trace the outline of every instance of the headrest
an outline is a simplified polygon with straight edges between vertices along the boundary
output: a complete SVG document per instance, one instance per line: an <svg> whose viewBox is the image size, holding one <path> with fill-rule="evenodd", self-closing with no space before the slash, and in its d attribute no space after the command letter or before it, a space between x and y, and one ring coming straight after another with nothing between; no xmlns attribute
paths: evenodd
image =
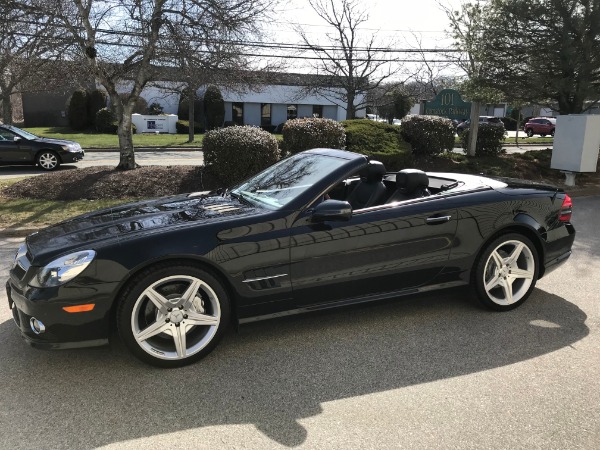
<svg viewBox="0 0 600 450"><path fill-rule="evenodd" d="M424 189L428 187L429 180L427 175L423 171L416 169L405 169L398 172L396 176L396 180L397 188L400 192L405 193L412 193L418 189Z"/></svg>
<svg viewBox="0 0 600 450"><path fill-rule="evenodd" d="M382 181L383 177L386 173L386 169L382 163L378 161L370 161L367 167L363 168L360 172L360 177L365 181L369 182Z"/></svg>

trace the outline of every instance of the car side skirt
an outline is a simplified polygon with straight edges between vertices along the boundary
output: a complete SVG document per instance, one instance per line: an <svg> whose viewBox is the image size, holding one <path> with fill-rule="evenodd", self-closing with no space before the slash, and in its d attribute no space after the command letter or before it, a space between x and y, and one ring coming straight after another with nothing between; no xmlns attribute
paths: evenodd
<svg viewBox="0 0 600 450"><path fill-rule="evenodd" d="M276 318L334 308L384 300L404 296L412 295L432 291L468 285L468 282L461 280L429 285L416 288L412 288L373 295L351 298L333 302L322 303L284 311L256 316L246 317L238 319L239 324L249 323Z"/></svg>

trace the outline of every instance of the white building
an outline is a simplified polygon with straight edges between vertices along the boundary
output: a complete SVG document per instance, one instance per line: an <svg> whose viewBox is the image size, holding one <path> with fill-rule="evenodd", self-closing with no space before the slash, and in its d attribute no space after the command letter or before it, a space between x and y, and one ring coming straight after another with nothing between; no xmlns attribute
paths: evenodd
<svg viewBox="0 0 600 450"><path fill-rule="evenodd" d="M242 90L220 88L225 104L225 122L234 122L240 125L249 125L267 127L274 127L292 118L315 117L328 118L339 121L347 119L345 105L340 101L313 92L300 83L308 77L315 79L319 76L296 74L279 74L274 77L277 81ZM159 103L163 108L164 113L177 115L180 95L175 92L180 83L172 82L149 84L142 92L142 96L148 104ZM365 117L366 112L364 108L356 112L356 117ZM359 95L356 100L356 105L364 102L364 95ZM119 90L124 93L131 88L124 83ZM205 87L198 89L197 96L202 99Z"/></svg>

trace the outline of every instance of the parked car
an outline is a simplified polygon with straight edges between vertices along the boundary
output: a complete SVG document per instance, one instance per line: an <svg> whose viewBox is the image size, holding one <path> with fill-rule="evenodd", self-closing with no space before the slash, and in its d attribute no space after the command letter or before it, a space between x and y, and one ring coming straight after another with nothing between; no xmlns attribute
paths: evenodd
<svg viewBox="0 0 600 450"><path fill-rule="evenodd" d="M491 116L479 116L479 124L487 124L504 128L504 125L500 118ZM470 119L468 119L463 122L457 125L456 130L457 134L459 135L464 131L470 127Z"/></svg>
<svg viewBox="0 0 600 450"><path fill-rule="evenodd" d="M71 141L46 138L39 137L26 131L10 125L0 125L0 165L38 165L42 170L51 171L56 169L63 163L74 163L84 158L84 151L78 143Z"/></svg>
<svg viewBox="0 0 600 450"><path fill-rule="evenodd" d="M15 256L6 286L10 309L23 338L34 347L53 349L107 344L111 328L115 325L128 349L141 360L160 367L180 366L196 361L213 350L228 325L447 288L470 285L479 301L488 308L505 312L522 304L530 295L537 281L569 258L575 234L571 219L571 198L556 186L462 174L426 173L413 169L387 173L382 163L368 160L366 156L341 150L315 149L290 156L232 189L187 194L134 203L83 215L30 234Z"/></svg>
<svg viewBox="0 0 600 450"><path fill-rule="evenodd" d="M526 122L524 126L524 130L527 136L531 138L534 134L538 134L543 137L547 135L554 136L555 132L556 122L556 118L548 118L538 117L530 119Z"/></svg>

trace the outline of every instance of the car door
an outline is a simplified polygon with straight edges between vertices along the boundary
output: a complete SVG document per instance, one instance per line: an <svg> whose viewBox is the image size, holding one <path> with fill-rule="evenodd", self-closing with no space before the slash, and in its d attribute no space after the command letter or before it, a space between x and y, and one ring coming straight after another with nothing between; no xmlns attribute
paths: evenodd
<svg viewBox="0 0 600 450"><path fill-rule="evenodd" d="M32 157L31 146L26 145L27 141L19 137L10 131L0 127L0 162L8 164L9 163L17 164L20 163L28 163L32 162ZM17 142L14 138L18 138Z"/></svg>
<svg viewBox="0 0 600 450"><path fill-rule="evenodd" d="M444 268L448 260L457 226L456 210L445 207L443 198L432 197L356 211L348 222L311 223L310 213L300 217L292 226L290 246L292 284L294 300L298 307L409 289L428 283Z"/></svg>

